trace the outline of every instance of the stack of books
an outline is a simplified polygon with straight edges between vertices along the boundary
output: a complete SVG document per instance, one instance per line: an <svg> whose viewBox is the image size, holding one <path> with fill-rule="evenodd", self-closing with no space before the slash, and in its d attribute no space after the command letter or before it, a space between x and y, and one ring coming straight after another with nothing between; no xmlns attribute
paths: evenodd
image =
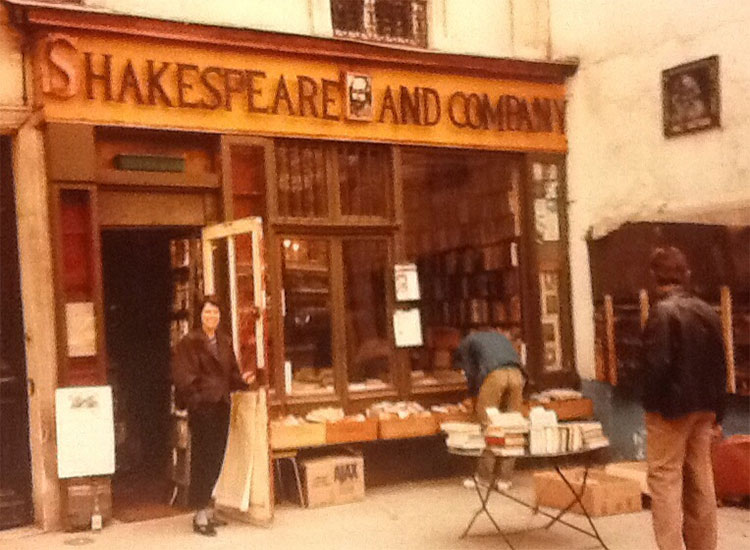
<svg viewBox="0 0 750 550"><path fill-rule="evenodd" d="M527 429L520 428L507 428L491 425L486 428L485 435L485 444L491 449L494 454L501 456L522 456L525 454Z"/></svg>
<svg viewBox="0 0 750 550"><path fill-rule="evenodd" d="M485 441L488 447L490 447L493 453L500 456L521 456L525 454L527 443L527 435L529 431L529 422L521 414L516 412L508 413L501 413L495 408L487 408L487 414L490 422L485 431Z"/></svg>
<svg viewBox="0 0 750 550"><path fill-rule="evenodd" d="M601 423L597 421L592 421L590 422L582 422L578 423L582 431L584 447L588 449L596 449L609 446L609 439L604 435Z"/></svg>
<svg viewBox="0 0 750 550"><path fill-rule="evenodd" d="M482 432L481 425L475 423L461 422L446 422L441 424L441 430L447 434L446 445L451 448L465 450L484 450L486 446L484 435Z"/></svg>

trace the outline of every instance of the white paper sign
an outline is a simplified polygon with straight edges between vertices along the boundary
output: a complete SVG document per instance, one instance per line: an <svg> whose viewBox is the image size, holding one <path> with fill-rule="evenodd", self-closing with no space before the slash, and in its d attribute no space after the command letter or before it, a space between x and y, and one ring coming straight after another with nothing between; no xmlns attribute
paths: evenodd
<svg viewBox="0 0 750 550"><path fill-rule="evenodd" d="M418 277L418 273L416 264L411 263L409 264L398 264L394 266L396 299L398 301L413 301L420 300L420 291Z"/></svg>
<svg viewBox="0 0 750 550"><path fill-rule="evenodd" d="M393 315L393 323L394 327L395 343L397 347L417 347L423 345L420 310L416 308L405 310L396 310Z"/></svg>
<svg viewBox="0 0 750 550"><path fill-rule="evenodd" d="M96 323L94 309L94 304L91 302L71 302L65 304L66 323L67 331L67 353L68 357L87 357L96 355Z"/></svg>
<svg viewBox="0 0 750 550"><path fill-rule="evenodd" d="M60 478L66 478L113 474L115 470L115 447L112 391L110 386L67 387L56 390L56 415L58 462L58 474Z"/></svg>

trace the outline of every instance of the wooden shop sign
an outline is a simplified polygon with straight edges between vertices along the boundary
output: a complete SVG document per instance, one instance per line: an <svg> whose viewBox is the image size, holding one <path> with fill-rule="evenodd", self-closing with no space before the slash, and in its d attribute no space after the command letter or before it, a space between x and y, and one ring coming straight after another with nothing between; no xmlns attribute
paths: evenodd
<svg viewBox="0 0 750 550"><path fill-rule="evenodd" d="M278 55L216 50L209 47L186 47L177 49L159 41L112 40L92 35L75 36L52 33L37 43L36 59L37 80L47 118L111 124L122 123L148 126L371 140L508 149L565 151L565 102L563 85L479 78L457 75L363 66L339 66L334 63L286 58Z"/></svg>

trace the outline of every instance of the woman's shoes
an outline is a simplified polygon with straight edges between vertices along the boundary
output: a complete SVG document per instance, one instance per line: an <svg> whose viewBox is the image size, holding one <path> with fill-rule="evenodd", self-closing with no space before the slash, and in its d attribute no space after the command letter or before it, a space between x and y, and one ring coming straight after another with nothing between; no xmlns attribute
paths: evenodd
<svg viewBox="0 0 750 550"><path fill-rule="evenodd" d="M199 524L193 519L193 531L201 535L206 536L212 537L217 535L217 531L212 523L203 524Z"/></svg>
<svg viewBox="0 0 750 550"><path fill-rule="evenodd" d="M215 527L222 527L228 525L228 522L224 520L217 516L214 516L209 519L209 524Z"/></svg>

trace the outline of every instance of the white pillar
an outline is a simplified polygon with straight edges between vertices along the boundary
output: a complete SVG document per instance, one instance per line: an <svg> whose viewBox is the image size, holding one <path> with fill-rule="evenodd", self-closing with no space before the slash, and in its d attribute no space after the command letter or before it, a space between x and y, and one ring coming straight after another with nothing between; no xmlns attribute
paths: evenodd
<svg viewBox="0 0 750 550"><path fill-rule="evenodd" d="M29 416L35 522L46 531L59 529L61 525L60 502L60 487L57 475L57 463L54 400L57 383L57 364L54 281L43 133L38 126L39 117L33 115L19 130L14 140L13 161L16 201L21 289L26 347L26 360L29 385Z"/></svg>

